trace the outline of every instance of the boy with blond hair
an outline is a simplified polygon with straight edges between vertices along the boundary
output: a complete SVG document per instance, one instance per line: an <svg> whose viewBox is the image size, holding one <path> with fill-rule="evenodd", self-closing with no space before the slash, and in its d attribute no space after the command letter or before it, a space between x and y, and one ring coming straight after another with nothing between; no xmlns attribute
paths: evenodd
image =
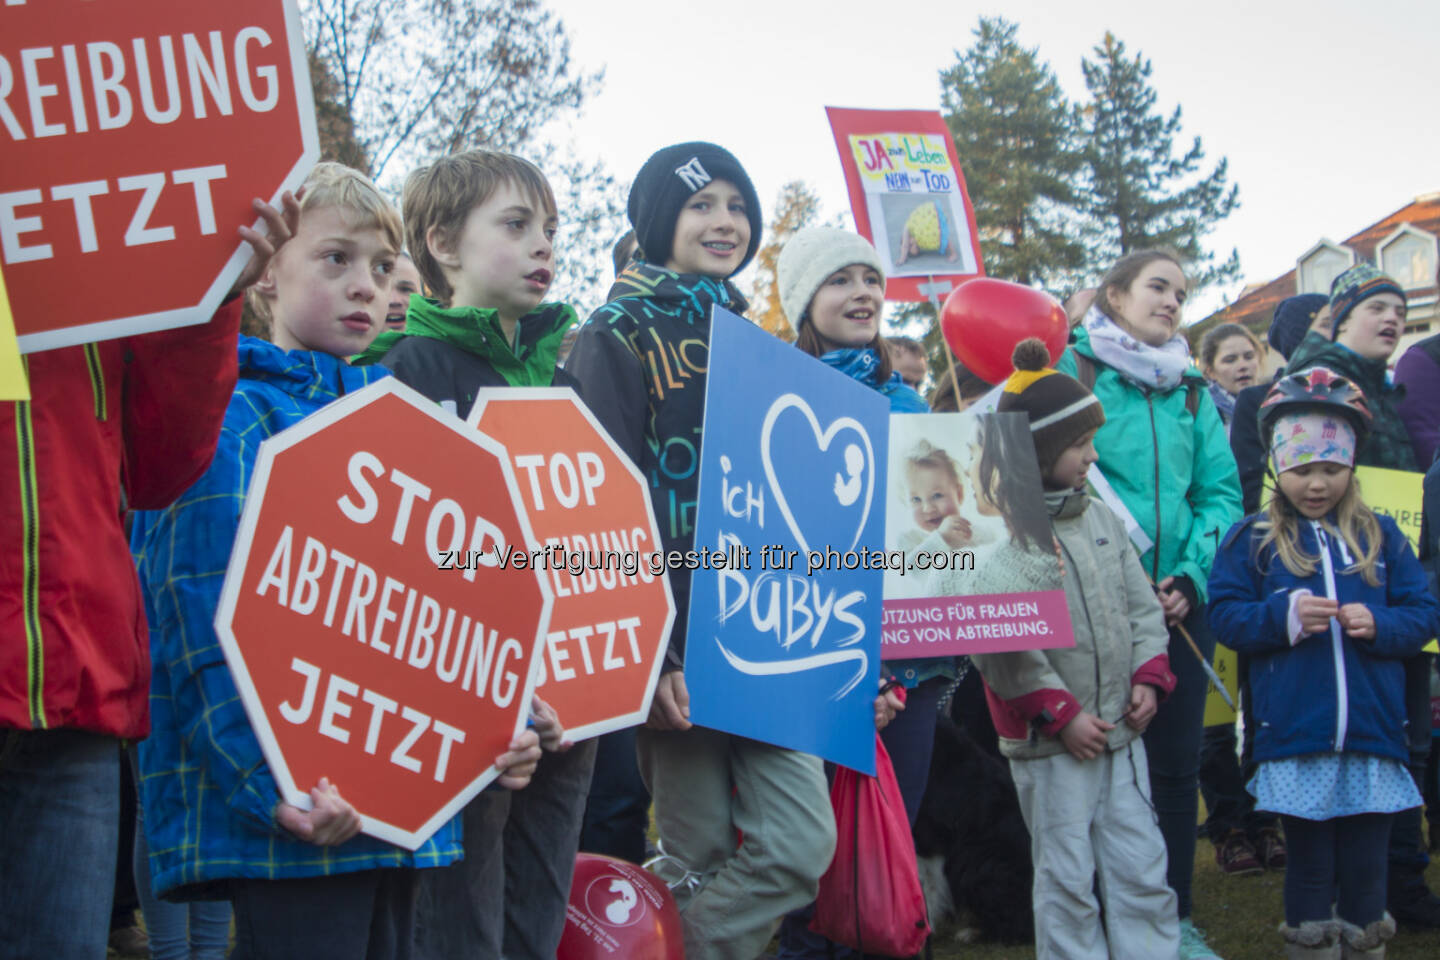
<svg viewBox="0 0 1440 960"><path fill-rule="evenodd" d="M137 514L132 539L152 629L152 734L140 747L141 790L154 887L169 899L231 898L234 905L238 957L307 958L322 956L381 958L410 957L417 868L447 865L460 856L459 824L452 820L414 852L358 834L360 816L325 777L311 790L312 810L285 804L246 716L212 624L245 495L261 441L343 395L387 375L383 368L351 368L342 358L363 349L384 325L392 269L403 239L399 217L363 175L337 164L321 163L285 217L293 233L252 289L252 301L272 323L274 343L242 336L239 349L240 380L226 415L215 459L206 474L166 511ZM523 786L538 756L538 738L528 731L497 761L509 786Z"/></svg>
<svg viewBox="0 0 1440 960"><path fill-rule="evenodd" d="M541 170L519 156L474 149L445 157L409 175L402 199L409 251L432 298L411 296L404 332L385 332L356 362L384 362L398 378L461 418L468 416L480 387L576 385L557 365L562 339L577 317L569 305L542 302L554 276L553 243L559 218L554 195ZM419 955L430 958L506 956L507 960L554 960L563 930L571 878L595 755L595 740L569 747L554 711L536 697L533 720L546 751L529 788L521 793L485 790L464 809L465 856L461 864L427 874L421 888Z"/></svg>

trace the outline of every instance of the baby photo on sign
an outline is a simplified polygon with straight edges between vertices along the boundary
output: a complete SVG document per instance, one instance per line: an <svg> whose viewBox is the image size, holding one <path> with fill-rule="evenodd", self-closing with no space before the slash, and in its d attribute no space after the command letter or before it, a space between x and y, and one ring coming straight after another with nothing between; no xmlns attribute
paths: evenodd
<svg viewBox="0 0 1440 960"><path fill-rule="evenodd" d="M1025 633L1045 639L1028 646L1055 646L1059 634L1068 635L1059 556L1050 525L1028 422L1023 414L964 412L890 417L886 510L886 549L903 555L904 564L887 564L884 596L886 657L937 655L951 650L918 650L913 642L902 652L891 645L924 632L927 639L957 645L993 639L1012 645ZM980 647L969 645L959 652L975 652Z"/></svg>

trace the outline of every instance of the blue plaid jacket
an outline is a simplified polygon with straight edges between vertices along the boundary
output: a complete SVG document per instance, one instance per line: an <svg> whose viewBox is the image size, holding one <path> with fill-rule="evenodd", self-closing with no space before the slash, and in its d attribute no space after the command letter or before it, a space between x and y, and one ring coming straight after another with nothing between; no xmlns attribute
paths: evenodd
<svg viewBox="0 0 1440 960"><path fill-rule="evenodd" d="M353 367L327 354L283 350L263 340L239 338L239 383L228 407L215 457L209 470L167 510L135 513L131 544L143 586L153 664L150 737L139 745L141 795L153 882L157 893L181 899L227 896L220 882L235 878L273 879L321 876L376 868L442 866L457 860L461 854L459 818L453 818L415 853L363 835L335 848L302 843L273 822L272 813L281 796L247 717L212 626L222 583L260 443L342 395L390 374L381 366Z"/></svg>

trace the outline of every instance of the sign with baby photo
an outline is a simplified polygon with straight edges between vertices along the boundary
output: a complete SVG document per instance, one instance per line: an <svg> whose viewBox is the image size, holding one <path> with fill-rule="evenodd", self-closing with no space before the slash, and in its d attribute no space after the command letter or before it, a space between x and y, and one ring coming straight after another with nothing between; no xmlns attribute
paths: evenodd
<svg viewBox="0 0 1440 960"><path fill-rule="evenodd" d="M938 281L945 291L984 273L974 215L948 126L939 112L918 110L864 110L827 107L827 112L843 166L857 231L872 241L885 267L887 300L924 301L943 292L939 288L922 289Z"/></svg>
<svg viewBox="0 0 1440 960"><path fill-rule="evenodd" d="M874 701L879 679L886 438L889 403L884 397L718 306L713 312L709 365L718 375L708 377L693 554L687 557L672 555L666 561L693 569L684 670L693 723L820 756L872 776L875 772Z"/></svg>
<svg viewBox="0 0 1440 960"><path fill-rule="evenodd" d="M885 504L885 549L896 561L886 563L882 654L887 660L1073 646L1074 640L1061 577L1060 559L1050 525L1027 418L1019 413L964 413L891 416L888 447L889 483Z"/></svg>

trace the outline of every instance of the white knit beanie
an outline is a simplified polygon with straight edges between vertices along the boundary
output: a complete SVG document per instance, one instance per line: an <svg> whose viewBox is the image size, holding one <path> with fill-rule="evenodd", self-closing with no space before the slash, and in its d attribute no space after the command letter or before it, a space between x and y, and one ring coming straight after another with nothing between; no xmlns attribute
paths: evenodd
<svg viewBox="0 0 1440 960"><path fill-rule="evenodd" d="M854 232L830 227L809 227L795 233L780 252L776 269L778 286L782 308L791 325L798 331L802 317L816 292L830 275L851 265L858 264L874 269L884 281L885 273L878 254L870 242Z"/></svg>

